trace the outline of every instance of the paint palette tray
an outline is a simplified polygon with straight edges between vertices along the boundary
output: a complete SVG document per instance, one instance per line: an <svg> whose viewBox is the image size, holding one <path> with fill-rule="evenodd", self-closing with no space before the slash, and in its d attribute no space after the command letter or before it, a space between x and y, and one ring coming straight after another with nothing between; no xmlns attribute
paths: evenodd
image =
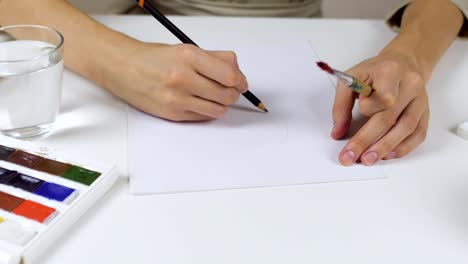
<svg viewBox="0 0 468 264"><path fill-rule="evenodd" d="M34 263L47 249L60 236L116 182L117 176L114 166L98 164L71 159L48 148L34 145L30 142L24 142L0 136L0 264L25 264Z"/></svg>

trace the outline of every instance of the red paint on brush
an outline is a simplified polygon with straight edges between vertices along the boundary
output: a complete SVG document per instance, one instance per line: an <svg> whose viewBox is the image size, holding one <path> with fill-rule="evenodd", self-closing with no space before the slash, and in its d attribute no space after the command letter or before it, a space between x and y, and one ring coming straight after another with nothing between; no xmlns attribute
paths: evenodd
<svg viewBox="0 0 468 264"><path fill-rule="evenodd" d="M323 62L317 62L317 66L322 69L322 70L327 72L331 74L333 74L333 70L327 63Z"/></svg>

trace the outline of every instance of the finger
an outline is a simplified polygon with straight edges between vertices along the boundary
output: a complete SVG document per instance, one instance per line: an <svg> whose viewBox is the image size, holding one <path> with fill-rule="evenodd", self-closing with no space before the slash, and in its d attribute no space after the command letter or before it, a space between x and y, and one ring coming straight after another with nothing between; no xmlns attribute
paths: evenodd
<svg viewBox="0 0 468 264"><path fill-rule="evenodd" d="M426 109L424 100L418 98L410 103L411 104L407 107L399 118L395 126L381 138L376 142L361 156L361 160L364 165L370 166L374 164L379 160L389 155L392 150L415 131L421 119L423 114Z"/></svg>
<svg viewBox="0 0 468 264"><path fill-rule="evenodd" d="M408 154L412 151L423 142L426 138L427 134L427 130L429 122L429 117L430 115L428 110L423 115L416 129L413 134L412 134L399 144L385 159L389 159L400 158Z"/></svg>
<svg viewBox="0 0 468 264"><path fill-rule="evenodd" d="M331 134L332 138L336 140L343 138L347 133L351 124L352 116L352 110L354 106L355 99L354 96L354 92L349 88L340 83L337 86L336 92L333 109L333 128Z"/></svg>
<svg viewBox="0 0 468 264"><path fill-rule="evenodd" d="M226 62L235 67L239 68L238 60L237 57L236 53L231 51L208 51L208 53Z"/></svg>
<svg viewBox="0 0 468 264"><path fill-rule="evenodd" d="M341 164L345 166L349 166L356 162L356 161L366 149L373 144L373 142L383 135L387 131L392 127L396 120L393 113L387 112L382 112L376 114L372 116L364 126L353 136L345 147L340 153L339 157Z"/></svg>
<svg viewBox="0 0 468 264"><path fill-rule="evenodd" d="M374 90L375 90L370 97L362 96L361 94L359 104L361 113L366 116L370 116L378 112L382 111L391 107L397 100L400 82L400 78L401 74L396 64L391 63L387 63L387 64L372 74L371 82Z"/></svg>
<svg viewBox="0 0 468 264"><path fill-rule="evenodd" d="M246 87L242 87L245 83L246 78L244 74L240 71L239 67L234 66L200 49L196 59L194 59L192 63L195 70L200 74L227 87L231 87L237 89L241 93L246 92Z"/></svg>
<svg viewBox="0 0 468 264"><path fill-rule="evenodd" d="M237 57L236 53L235 53L231 51L210 51L209 53L218 58L230 64L235 67L239 68L238 60ZM247 78L244 81L244 82L240 87L243 92L247 91L249 86Z"/></svg>
<svg viewBox="0 0 468 264"><path fill-rule="evenodd" d="M207 79L202 76L198 76L195 78L193 78L193 84L191 87L191 93L196 96L205 99L218 103L222 105L228 106L233 104L239 99L240 95L239 91L234 88L225 87L214 81Z"/></svg>
<svg viewBox="0 0 468 264"><path fill-rule="evenodd" d="M338 82L337 85L334 103L333 110L333 128L331 134L332 138L337 140L343 138L347 133L351 124L352 118L352 110L354 106L355 98L355 94L352 89L351 89L340 82ZM362 77L364 72L361 72L359 67L356 67L346 72L352 75Z"/></svg>
<svg viewBox="0 0 468 264"><path fill-rule="evenodd" d="M206 121L213 120L214 118L203 115L189 111L184 111L181 116L182 121L190 122L193 121Z"/></svg>
<svg viewBox="0 0 468 264"><path fill-rule="evenodd" d="M216 119L221 118L224 116L228 109L226 106L194 96L191 96L186 99L185 105L185 109L188 111Z"/></svg>

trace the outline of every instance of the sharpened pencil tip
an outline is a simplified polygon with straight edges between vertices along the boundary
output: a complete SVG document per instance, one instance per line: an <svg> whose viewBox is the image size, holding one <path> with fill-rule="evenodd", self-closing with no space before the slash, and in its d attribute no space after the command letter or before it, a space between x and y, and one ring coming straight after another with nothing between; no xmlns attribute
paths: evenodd
<svg viewBox="0 0 468 264"><path fill-rule="evenodd" d="M263 111L268 113L269 111L268 110L263 103L260 103L258 106L259 109L263 110Z"/></svg>

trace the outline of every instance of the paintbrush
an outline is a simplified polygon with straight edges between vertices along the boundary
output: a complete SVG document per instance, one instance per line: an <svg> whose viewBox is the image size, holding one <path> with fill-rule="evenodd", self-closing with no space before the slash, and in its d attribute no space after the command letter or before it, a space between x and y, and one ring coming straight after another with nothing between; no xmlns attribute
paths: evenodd
<svg viewBox="0 0 468 264"><path fill-rule="evenodd" d="M183 32L158 10L148 1L142 0L136 0L139 6L146 10L149 13L156 19L173 34L183 43L190 44L194 45L198 47L198 45L193 41ZM254 94L249 91L242 94L247 100L260 109L265 112L269 112L265 106L261 100L257 98Z"/></svg>
<svg viewBox="0 0 468 264"><path fill-rule="evenodd" d="M372 94L374 90L373 91L372 87L365 83L350 75L340 71L334 69L330 67L327 63L323 62L317 62L317 66L324 71L334 76L342 83L356 92L368 97Z"/></svg>

